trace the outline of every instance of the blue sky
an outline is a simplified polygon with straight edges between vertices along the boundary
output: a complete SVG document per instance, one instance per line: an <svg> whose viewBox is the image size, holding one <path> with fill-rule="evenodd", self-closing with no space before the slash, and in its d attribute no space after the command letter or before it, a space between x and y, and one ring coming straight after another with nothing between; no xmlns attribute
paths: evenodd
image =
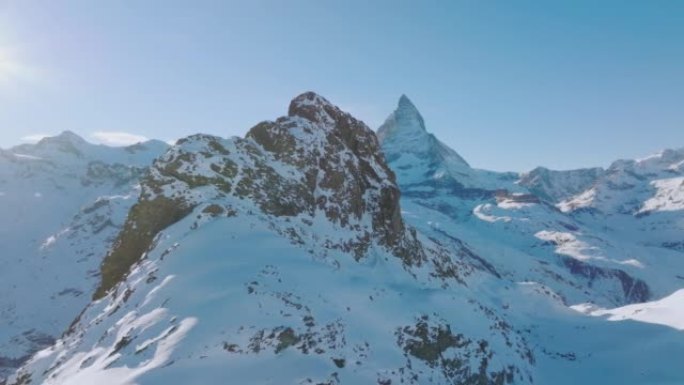
<svg viewBox="0 0 684 385"><path fill-rule="evenodd" d="M421 110L429 129L477 168L523 171L541 165L561 169L606 164L615 159L645 156L667 147L684 147L684 2L680 1L409 1L180 1L0 0L0 147L5 148L32 136L72 130L93 141L114 140L110 132L170 140L201 131L223 136L242 135L255 123L285 114L290 99L303 91L314 90L376 128L395 107L398 97L405 92Z"/></svg>

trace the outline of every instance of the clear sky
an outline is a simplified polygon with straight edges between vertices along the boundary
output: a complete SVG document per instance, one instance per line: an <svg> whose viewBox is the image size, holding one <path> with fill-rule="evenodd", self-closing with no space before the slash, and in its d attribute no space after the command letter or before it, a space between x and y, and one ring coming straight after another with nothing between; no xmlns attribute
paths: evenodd
<svg viewBox="0 0 684 385"><path fill-rule="evenodd" d="M113 137L112 132L169 140L200 131L223 136L242 135L255 123L285 114L290 99L303 91L314 90L376 129L395 106L399 95L406 93L422 112L429 130L478 168L524 171L538 165L566 168L607 164L614 159L646 156L666 147L684 147L684 1L573 0L569 1L409 1L393 0L287 1L59 0L0 0L0 147L4 148L43 135L70 129L93 141L127 141L127 136Z"/></svg>

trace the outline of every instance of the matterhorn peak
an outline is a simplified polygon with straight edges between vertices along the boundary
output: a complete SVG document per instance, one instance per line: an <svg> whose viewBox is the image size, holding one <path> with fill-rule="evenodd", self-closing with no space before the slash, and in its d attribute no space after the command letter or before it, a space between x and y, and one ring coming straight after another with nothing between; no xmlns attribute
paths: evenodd
<svg viewBox="0 0 684 385"><path fill-rule="evenodd" d="M449 174L459 175L463 176L469 172L470 167L466 161L454 151L442 143L433 135L427 131L422 115L406 95L401 95L396 108L378 129L377 135L388 163L393 165L400 184L410 184L426 175L432 175L436 178Z"/></svg>
<svg viewBox="0 0 684 385"><path fill-rule="evenodd" d="M403 111L412 113L415 115L421 116L418 110L410 99L404 94L402 94L399 99L397 109L399 111Z"/></svg>
<svg viewBox="0 0 684 385"><path fill-rule="evenodd" d="M435 156L440 157L444 154L449 153L449 157L456 159L458 163L468 166L466 162L452 150L445 146L426 130L424 119L416 107L406 95L401 95L398 102L397 107L389 116L383 124L378 128L377 135L387 156L393 157L407 152L417 154L423 154L418 157L424 159Z"/></svg>
<svg viewBox="0 0 684 385"><path fill-rule="evenodd" d="M396 109L386 120L378 130L378 137L381 142L385 142L389 138L410 137L415 139L428 136L423 118L418 110L408 97L403 93L399 99Z"/></svg>

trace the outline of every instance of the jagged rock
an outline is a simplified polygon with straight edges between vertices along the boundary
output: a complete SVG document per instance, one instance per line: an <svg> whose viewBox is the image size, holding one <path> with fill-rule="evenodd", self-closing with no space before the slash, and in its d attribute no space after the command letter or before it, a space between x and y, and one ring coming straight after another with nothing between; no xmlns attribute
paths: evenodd
<svg viewBox="0 0 684 385"><path fill-rule="evenodd" d="M656 262L663 257L667 268L679 266L678 242L650 235L656 243L639 248L620 231L605 230L602 221L626 215L644 228L630 228L629 236L663 228L663 223L677 217L677 180L650 184L653 179L682 172L676 152L661 154L669 170L644 168L643 162L621 162L597 179L614 193L629 194L643 186L658 202L625 199L616 211L581 207L568 213L553 206L559 198L590 184L593 173L575 184L573 172L555 172L539 169L526 175L477 170L426 131L423 117L404 95L376 138L366 125L310 91L291 100L287 116L255 125L244 138L225 139L199 134L182 139L154 162L141 181L139 199L125 220L111 217L117 197L104 197L81 207L67 233L72 240L118 231L109 241L114 246L99 270L90 276L102 280L94 301L83 310L60 340L24 365L10 380L12 384L77 381L154 384L175 382L254 383L383 384L518 384L583 382L639 383L645 378L681 378L675 359L684 353L684 341L676 331L639 323L611 323L575 312L647 319L662 305L677 303L679 295L664 301L607 309L660 296L673 288L673 281ZM115 165L89 163L86 187L106 188L112 183L137 181L141 173ZM58 152L75 163L88 159L91 149L64 135L73 148L47 143L41 151ZM85 298L90 291L74 284L54 293L60 298ZM22 170L26 175L55 167L46 160L31 158L36 166ZM21 163L21 154L1 152L0 161ZM652 362L641 358L660 354L665 345L672 354ZM146 152L139 145L125 150L129 157ZM626 360L641 362L639 366L623 366ZM637 334L649 341L627 338Z"/></svg>
<svg viewBox="0 0 684 385"><path fill-rule="evenodd" d="M154 369L158 373L175 370L174 361L214 359L212 380L230 375L231 354L254 364L275 355L288 362L299 359L313 364L296 377L338 384L359 380L400 382L402 373L383 373L385 367L402 368L403 349L395 345L393 331L419 310L427 313L430 301L445 295L459 297L469 275L479 271L453 258L446 247L423 236L403 223L395 176L386 163L375 134L367 126L314 93L304 93L291 101L288 116L254 126L244 138L223 139L208 135L195 135L182 139L155 161L141 182L140 196L101 268L101 284L92 303L81 314L61 341L26 367L12 380L27 378L63 380L74 370L109 376L116 371L134 379ZM483 324L495 329L501 321L483 306L463 299L462 303L473 310ZM374 331L379 325L364 318L384 316L389 312L399 312L382 334ZM519 336L506 331L492 338L496 346L525 343ZM374 351L392 348L391 364L378 364ZM484 379L503 369L498 364L477 369ZM432 372L443 369L420 359L412 365ZM403 295L422 298L404 309ZM179 349L189 352L172 358L164 353ZM269 371L255 370L248 375L257 379ZM103 203L86 207L86 212L107 207ZM529 363L523 363L516 375L529 371ZM448 306L445 313L455 314L457 307ZM444 378L462 378L453 372ZM86 361L79 355L89 351Z"/></svg>
<svg viewBox="0 0 684 385"><path fill-rule="evenodd" d="M389 248L407 264L419 263L425 258L413 232L405 230L399 207L399 191L392 172L385 163L375 134L364 124L331 104L321 96L309 92L292 99L288 115L273 122L263 122L250 129L245 138L228 140L206 135L195 135L178 141L177 146L155 162L148 178L143 181L141 200L134 208L114 250L104 261L102 269L102 283L94 298L100 298L117 283L149 247L157 233L191 212L207 196L194 197L193 193L201 189L214 190L215 199L232 196L253 201L265 213L277 216L324 215L334 224L350 233L349 239L328 246L351 252L356 259L362 258L374 240ZM285 173L277 166L280 162L290 169Z"/></svg>

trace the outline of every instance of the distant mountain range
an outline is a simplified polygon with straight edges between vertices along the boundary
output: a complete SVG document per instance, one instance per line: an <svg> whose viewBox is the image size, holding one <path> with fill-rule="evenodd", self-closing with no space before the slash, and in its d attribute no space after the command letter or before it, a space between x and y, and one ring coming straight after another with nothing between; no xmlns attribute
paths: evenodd
<svg viewBox="0 0 684 385"><path fill-rule="evenodd" d="M94 145L69 132L31 144L0 151L0 246L0 384L560 384L684 384L680 361L684 345L684 149L666 151L644 159L615 161L610 167L560 171L539 168L523 173L478 170L429 132L420 112L405 95L377 133L321 96L309 91L292 99L286 116L257 124L241 139L198 134L180 140L173 147L157 140L119 148Z"/></svg>

